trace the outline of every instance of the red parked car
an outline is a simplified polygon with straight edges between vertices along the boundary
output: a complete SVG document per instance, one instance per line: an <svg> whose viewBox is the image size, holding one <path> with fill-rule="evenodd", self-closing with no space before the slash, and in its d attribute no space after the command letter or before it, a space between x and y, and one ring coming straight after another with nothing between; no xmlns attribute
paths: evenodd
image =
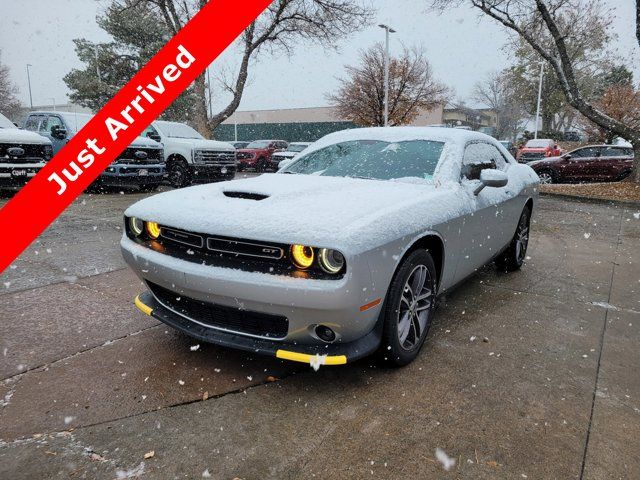
<svg viewBox="0 0 640 480"><path fill-rule="evenodd" d="M237 168L239 171L249 169L263 172L267 170L271 167L271 157L273 153L286 150L288 147L288 142L281 140L258 140L250 143L244 148L237 150Z"/></svg>
<svg viewBox="0 0 640 480"><path fill-rule="evenodd" d="M534 169L540 178L541 184L558 183L589 182L621 181L631 173L633 166L634 152L632 148L622 146L606 145L598 145L579 148L561 156L531 162L527 164Z"/></svg>
<svg viewBox="0 0 640 480"><path fill-rule="evenodd" d="M516 155L516 159L521 163L526 163L544 158L559 156L563 153L555 141L551 139L533 139L528 141L524 146L519 149Z"/></svg>

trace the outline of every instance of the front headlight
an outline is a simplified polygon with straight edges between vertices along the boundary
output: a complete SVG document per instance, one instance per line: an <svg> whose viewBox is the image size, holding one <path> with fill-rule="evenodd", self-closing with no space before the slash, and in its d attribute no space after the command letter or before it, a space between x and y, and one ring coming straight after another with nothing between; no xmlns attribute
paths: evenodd
<svg viewBox="0 0 640 480"><path fill-rule="evenodd" d="M326 273L333 274L337 274L343 269L345 262L344 256L336 250L323 248L319 250L318 258L320 266Z"/></svg>
<svg viewBox="0 0 640 480"><path fill-rule="evenodd" d="M45 145L43 150L44 154L44 158L46 162L47 161L50 160L53 156L53 147L50 145Z"/></svg>
<svg viewBox="0 0 640 480"><path fill-rule="evenodd" d="M130 217L128 220L129 228L132 233L137 237L141 235L143 233L144 229L144 221L138 218L134 217Z"/></svg>
<svg viewBox="0 0 640 480"><path fill-rule="evenodd" d="M146 225L146 229L148 234L150 238L155 240L159 237L161 233L161 229L157 222L147 222Z"/></svg>
<svg viewBox="0 0 640 480"><path fill-rule="evenodd" d="M292 260L295 266L301 269L306 269L312 266L315 257L315 253L312 247L297 244L291 246L291 252Z"/></svg>

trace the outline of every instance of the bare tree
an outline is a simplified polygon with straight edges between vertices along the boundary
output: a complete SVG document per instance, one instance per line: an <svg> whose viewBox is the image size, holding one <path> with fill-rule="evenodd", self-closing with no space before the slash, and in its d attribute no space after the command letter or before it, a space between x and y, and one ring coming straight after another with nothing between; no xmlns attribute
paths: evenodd
<svg viewBox="0 0 640 480"><path fill-rule="evenodd" d="M0 62L0 112L15 121L20 112L21 105L17 97L18 89L16 85L11 81L9 67Z"/></svg>
<svg viewBox="0 0 640 480"><path fill-rule="evenodd" d="M419 114L420 110L430 110L445 101L448 91L446 87L434 80L430 65L423 52L416 48L410 50L405 48L399 57L389 59L389 125L408 124ZM346 67L348 77L341 80L339 90L334 94L328 95L329 101L334 104L337 112L343 117L363 126L380 126L384 124L384 61L385 51L382 44L377 44L367 50L361 51L359 65Z"/></svg>
<svg viewBox="0 0 640 480"><path fill-rule="evenodd" d="M628 139L632 144L636 152L633 179L640 183L640 131L607 115L586 98L580 88L575 69L576 60L570 47L571 43L577 44L590 38L592 25L581 18L606 17L611 8L605 8L600 0L462 0L495 20L521 37L549 64L556 75L569 104L594 123L613 134ZM462 2L458 0L432 0L433 4L441 8ZM637 40L640 45L640 34L636 25ZM640 14L640 4L636 3L638 16Z"/></svg>
<svg viewBox="0 0 640 480"><path fill-rule="evenodd" d="M361 0L274 0L263 14L247 27L237 42L241 55L239 66L234 79L221 79L222 87L230 97L228 104L219 112L208 118L207 112L206 79L204 74L199 76L194 83L194 92L197 98L194 114L196 125L203 135L211 136L214 129L235 112L239 105L246 86L252 61L262 52L290 54L300 42L314 42L330 48L335 48L337 41L369 25L374 11ZM161 14L171 35L177 33L192 16L206 4L207 0L113 0L121 3L123 8L129 8L144 2L156 8Z"/></svg>
<svg viewBox="0 0 640 480"><path fill-rule="evenodd" d="M482 81L476 83L473 90L472 95L473 100L490 108L496 112L497 120L497 131L496 133L499 138L507 138L515 140L518 133L524 124L523 119L526 113L522 100L518 95L510 70L503 70L503 71L491 73Z"/></svg>

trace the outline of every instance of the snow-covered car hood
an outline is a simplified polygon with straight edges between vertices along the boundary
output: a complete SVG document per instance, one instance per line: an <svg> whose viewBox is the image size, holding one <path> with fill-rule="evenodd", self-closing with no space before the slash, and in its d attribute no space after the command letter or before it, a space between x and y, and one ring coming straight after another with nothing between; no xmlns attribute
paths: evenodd
<svg viewBox="0 0 640 480"><path fill-rule="evenodd" d="M12 142L30 144L51 144L49 139L34 132L13 128L0 128L0 142L7 143Z"/></svg>
<svg viewBox="0 0 640 480"><path fill-rule="evenodd" d="M151 139L146 137L138 136L130 145L130 147L139 148L161 148L162 144Z"/></svg>
<svg viewBox="0 0 640 480"><path fill-rule="evenodd" d="M171 145L182 145L186 147L201 150L231 151L235 151L235 148L230 144L225 142L213 140L201 139L192 139L170 138Z"/></svg>
<svg viewBox="0 0 640 480"><path fill-rule="evenodd" d="M127 209L125 215L157 222L162 225L206 234L283 243L300 243L318 247L333 247L352 254L364 251L411 232L430 223L434 225L464 212L453 211L460 202L460 189L448 187L436 188L432 183L419 179L386 181L289 174L265 174L259 177L214 184L208 184L167 192L141 200ZM245 193L267 196L261 200L227 197L224 192ZM420 211L420 216L406 213Z"/></svg>

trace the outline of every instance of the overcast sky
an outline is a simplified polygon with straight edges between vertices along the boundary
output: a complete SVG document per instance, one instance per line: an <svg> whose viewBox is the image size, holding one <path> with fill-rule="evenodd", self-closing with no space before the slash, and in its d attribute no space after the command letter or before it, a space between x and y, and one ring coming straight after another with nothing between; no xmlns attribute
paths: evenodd
<svg viewBox="0 0 640 480"><path fill-rule="evenodd" d="M0 42L2 61L10 67L12 76L20 90L20 98L27 106L29 102L25 64L30 63L34 104L66 103L68 91L62 79L67 72L79 65L71 40L82 37L95 41L105 41L110 39L96 24L95 17L102 10L105 0L0 0L3 15ZM441 16L427 11L427 0L373 0L378 12L376 23L388 23L398 31L391 38L391 52L398 52L403 46L423 45L437 78L453 89L458 97L464 99L468 97L475 82L491 72L509 65L509 53L502 50L507 38L506 33L490 19L479 17L476 11L468 8L453 9ZM380 28L374 26L341 42L338 53L313 46L301 46L292 57L282 56L275 58L263 56L251 70L251 80L242 101L240 110L317 106L326 105L325 95L337 86L336 78L342 75L344 65L356 62L359 50L384 39L384 33ZM630 0L608 0L615 9L613 26L619 37L612 47L621 57L629 59L628 65L635 71L637 81L640 77L637 46L634 34L634 2ZM212 65L212 75L224 64L233 65L234 52L230 51Z"/></svg>

